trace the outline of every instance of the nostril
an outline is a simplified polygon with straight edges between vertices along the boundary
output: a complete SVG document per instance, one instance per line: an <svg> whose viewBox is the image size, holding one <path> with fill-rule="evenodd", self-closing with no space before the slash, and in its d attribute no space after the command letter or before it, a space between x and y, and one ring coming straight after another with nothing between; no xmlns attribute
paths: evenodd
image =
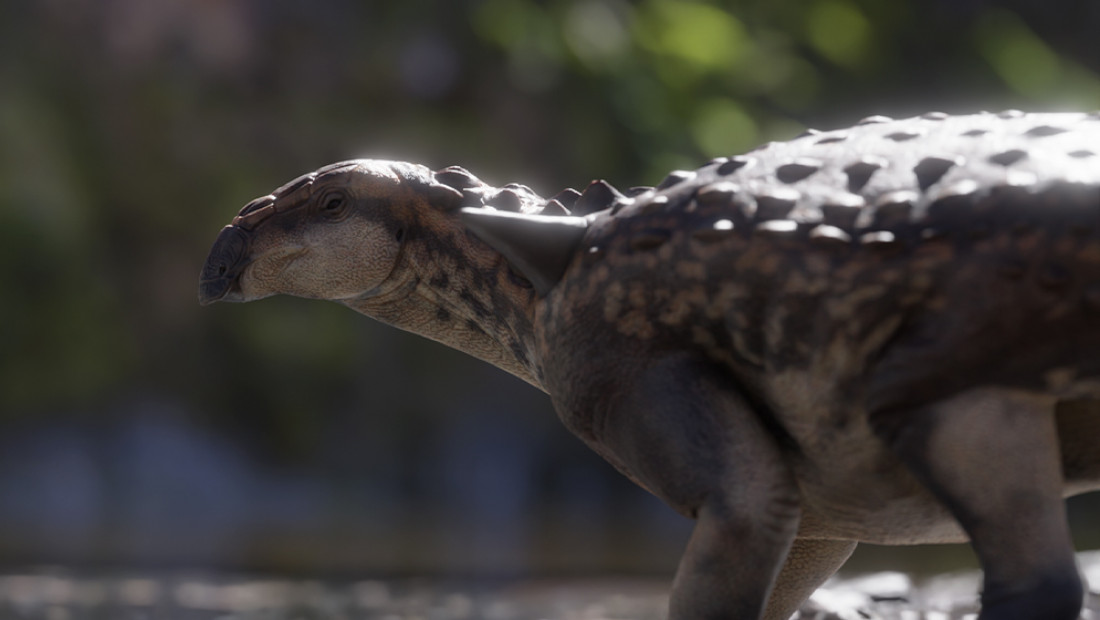
<svg viewBox="0 0 1100 620"><path fill-rule="evenodd" d="M232 226L226 226L215 241L202 270L201 277L208 280L218 278L223 279L233 277L240 268L247 252L249 243L246 234L236 227Z"/></svg>

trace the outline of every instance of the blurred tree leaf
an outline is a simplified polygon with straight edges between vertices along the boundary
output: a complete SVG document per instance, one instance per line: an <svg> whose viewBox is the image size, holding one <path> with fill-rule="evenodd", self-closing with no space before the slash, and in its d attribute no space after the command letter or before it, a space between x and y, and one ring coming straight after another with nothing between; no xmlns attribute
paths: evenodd
<svg viewBox="0 0 1100 620"><path fill-rule="evenodd" d="M1062 59L1015 14L1005 10L993 10L983 14L975 29L975 41L982 55L1010 88L1024 97L1066 103L1074 101L1085 107L1100 106L1100 77L1069 59Z"/></svg>
<svg viewBox="0 0 1100 620"><path fill-rule="evenodd" d="M806 14L806 25L808 40L815 50L834 63L850 70L868 70L877 65L877 58L874 52L875 43L872 36L872 26L856 4L845 0L818 0L809 7Z"/></svg>
<svg viewBox="0 0 1100 620"><path fill-rule="evenodd" d="M744 52L747 36L739 20L732 14L712 5L692 1L650 0L639 7L634 28L635 39L640 47L653 53L666 86L683 88L690 85L691 81L709 73L722 73L734 66Z"/></svg>
<svg viewBox="0 0 1100 620"><path fill-rule="evenodd" d="M701 151L709 157L723 156L751 149L758 141L759 132L756 122L744 108L733 100L725 98L713 98L700 103L696 115L691 124L691 132Z"/></svg>
<svg viewBox="0 0 1100 620"><path fill-rule="evenodd" d="M983 55L1011 88L1024 95L1040 96L1053 90L1062 79L1062 66L1058 57L1014 14L1001 10L985 13L978 24L976 31L977 43Z"/></svg>

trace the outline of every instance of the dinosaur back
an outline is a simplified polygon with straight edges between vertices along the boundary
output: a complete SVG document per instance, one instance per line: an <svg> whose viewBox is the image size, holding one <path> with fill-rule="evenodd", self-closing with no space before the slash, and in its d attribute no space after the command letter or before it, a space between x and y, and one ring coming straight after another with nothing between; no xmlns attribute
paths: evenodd
<svg viewBox="0 0 1100 620"><path fill-rule="evenodd" d="M791 373L840 395L866 383L872 402L910 397L916 390L929 397L967 382L1023 380L1066 363L1067 341L1092 342L1100 324L1100 114L930 114L901 121L873 116L846 130L811 132L788 142L768 144L745 155L717 159L694 171L675 171L653 189L589 216L590 225L559 285L548 296L541 316L546 356L564 355L578 362L599 357L595 351L694 347L730 367L746 382L767 393ZM1017 364L988 363L1014 350L1036 354ZM1073 375L1100 373L1100 368L1075 362Z"/></svg>

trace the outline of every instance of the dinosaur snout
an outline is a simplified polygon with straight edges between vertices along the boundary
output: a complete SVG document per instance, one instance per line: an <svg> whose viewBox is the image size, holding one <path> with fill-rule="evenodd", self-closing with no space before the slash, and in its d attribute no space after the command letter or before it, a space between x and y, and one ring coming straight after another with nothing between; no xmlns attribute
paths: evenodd
<svg viewBox="0 0 1100 620"><path fill-rule="evenodd" d="M249 245L247 234L237 226L226 226L218 235L201 271L199 291L199 301L203 306L217 301L240 301L240 291L237 279L248 262L247 257Z"/></svg>

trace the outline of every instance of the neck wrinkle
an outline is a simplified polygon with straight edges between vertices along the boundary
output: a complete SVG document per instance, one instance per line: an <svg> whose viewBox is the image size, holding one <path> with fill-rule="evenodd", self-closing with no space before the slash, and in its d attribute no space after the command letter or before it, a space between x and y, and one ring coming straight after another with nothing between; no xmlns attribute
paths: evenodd
<svg viewBox="0 0 1100 620"><path fill-rule="evenodd" d="M508 267L504 257L493 251L494 259L478 261L469 260L467 268L461 271L451 265L444 266L438 261L416 261L422 265L432 265L437 268L429 273L416 273L410 282L392 289L407 292L399 298L385 295L347 301L346 305L361 313L391 325L436 341L485 361L545 391L538 378L540 362L536 355L534 331L534 301L529 290L514 283L508 274ZM439 275L445 275L449 285L441 287L432 283ZM476 277L482 278L482 287L475 286L470 280Z"/></svg>
<svg viewBox="0 0 1100 620"><path fill-rule="evenodd" d="M429 336L447 345L477 357L520 378L542 390L538 377L539 362L535 353L533 322L534 303L526 303L526 290L511 283L505 273L496 272L494 281L495 287L479 292L467 289L462 291L447 290L443 295L423 280L415 292L435 307L451 313L451 320L445 323L436 322L436 326L442 328L441 337Z"/></svg>

